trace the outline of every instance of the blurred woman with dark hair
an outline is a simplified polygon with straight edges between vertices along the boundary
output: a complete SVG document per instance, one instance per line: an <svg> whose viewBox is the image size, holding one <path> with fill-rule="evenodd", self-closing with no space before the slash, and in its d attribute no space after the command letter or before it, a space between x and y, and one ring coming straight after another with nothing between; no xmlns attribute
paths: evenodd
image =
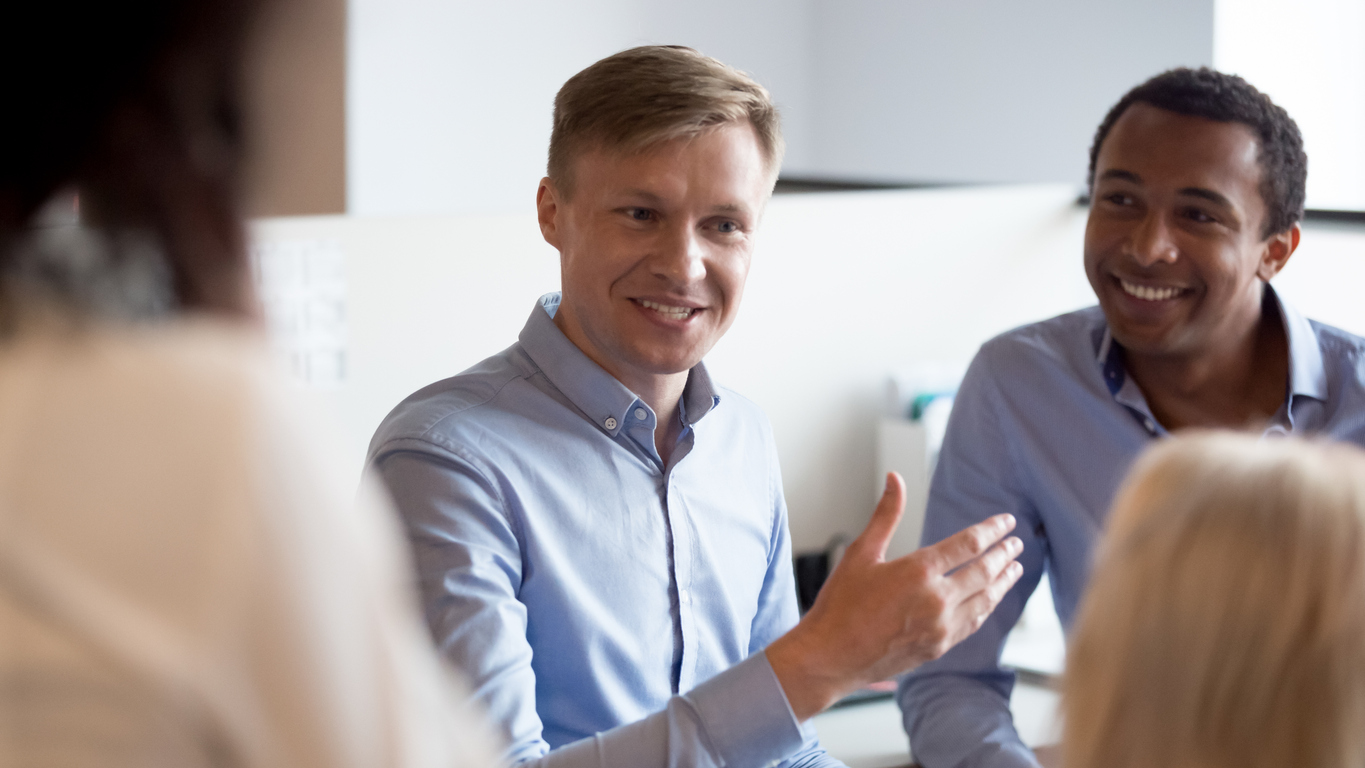
<svg viewBox="0 0 1365 768"><path fill-rule="evenodd" d="M244 53L262 4L248 0L145 0L130 2L10 3L0 14L7 41L0 52L0 426L0 764L8 766L383 766L486 765L491 746L478 722L455 701L415 609L400 538L381 501L366 488L355 501L351 485L318 457L264 350L248 273L238 206L246 141L239 83Z"/></svg>

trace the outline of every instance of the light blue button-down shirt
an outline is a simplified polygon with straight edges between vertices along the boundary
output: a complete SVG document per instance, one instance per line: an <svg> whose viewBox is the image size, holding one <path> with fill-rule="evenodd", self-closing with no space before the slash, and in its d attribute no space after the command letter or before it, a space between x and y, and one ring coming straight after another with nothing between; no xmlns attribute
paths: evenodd
<svg viewBox="0 0 1365 768"><path fill-rule="evenodd" d="M551 321L560 297L550 293L534 309L516 344L473 368L414 393L385 419L371 444L371 462L390 488L411 534L428 622L442 651L472 678L480 702L504 731L512 762L551 766L839 766L819 748L812 727L797 723L762 649L798 621L785 502L768 420L754 404L712 382L702 364L692 369L681 404L683 432L667 464L655 449L656 413L574 346Z"/></svg>
<svg viewBox="0 0 1365 768"><path fill-rule="evenodd" d="M1068 629L1086 584L1093 550L1117 487L1137 454L1152 440L1168 434L1152 414L1140 389L1124 370L1120 348L1110 337L1102 311L1095 306L1008 332L983 345L966 374L956 400L930 491L923 540L931 544L994 514L1010 512L1020 521L1014 533L1024 541L1023 576L979 631L934 663L926 664L902 680L899 697L914 755L925 768L1037 766L1032 754L1020 741L1007 708L1015 676L998 666L1003 643L1046 568L1059 618ZM1290 373L1285 403L1266 429L1267 434L1318 434L1365 445L1365 340L1304 318L1268 288L1268 299L1278 303L1289 341Z"/></svg>

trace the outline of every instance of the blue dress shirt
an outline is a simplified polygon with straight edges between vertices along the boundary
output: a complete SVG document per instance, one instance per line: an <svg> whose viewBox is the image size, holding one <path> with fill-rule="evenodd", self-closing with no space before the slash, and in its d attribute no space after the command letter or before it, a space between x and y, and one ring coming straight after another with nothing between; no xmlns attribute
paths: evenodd
<svg viewBox="0 0 1365 768"><path fill-rule="evenodd" d="M553 766L839 766L819 748L812 726L798 724L762 650L798 621L786 511L773 438L767 420L754 404L713 384L703 365L692 368L681 403L682 436L666 464L655 449L656 414L645 403L581 352L552 322L560 295L548 294L534 309L516 344L453 378L425 387L400 404L382 423L371 444L371 461L394 495L413 542L426 615L440 649L473 679L477 698L506 735L511 763Z"/></svg>
<svg viewBox="0 0 1365 768"><path fill-rule="evenodd" d="M925 768L1038 766L1032 754L1017 737L1008 707L1015 676L998 665L1004 641L1046 568L1060 621L1068 630L1086 584L1093 548L1103 527L1113 494L1137 454L1154 439L1168 434L1153 416L1140 389L1124 369L1120 347L1112 340L1100 308L1092 307L1008 332L984 344L966 374L954 406L929 494L923 542L931 544L992 515L1008 511L1019 520L1015 533L1024 541L1023 576L979 631L937 661L922 666L901 681L899 697L914 755ZM1278 303L1289 343L1290 373L1285 402L1266 430L1266 434L1321 434L1360 444L1365 442L1365 340L1304 318L1267 286L1267 299Z"/></svg>

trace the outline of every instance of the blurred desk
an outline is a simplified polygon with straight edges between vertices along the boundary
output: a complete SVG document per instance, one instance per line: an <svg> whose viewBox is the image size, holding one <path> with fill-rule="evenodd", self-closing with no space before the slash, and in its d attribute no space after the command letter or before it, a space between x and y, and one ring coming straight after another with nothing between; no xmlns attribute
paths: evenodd
<svg viewBox="0 0 1365 768"><path fill-rule="evenodd" d="M899 768L912 765L908 741L902 726L900 710L894 699L882 699L829 710L815 717L814 722L823 746L834 757L841 760L850 768ZM1058 737L1056 712L1059 695L1051 689L1021 682L1016 685L1011 701L1011 707L1016 727L1025 743L1031 746L1054 743Z"/></svg>

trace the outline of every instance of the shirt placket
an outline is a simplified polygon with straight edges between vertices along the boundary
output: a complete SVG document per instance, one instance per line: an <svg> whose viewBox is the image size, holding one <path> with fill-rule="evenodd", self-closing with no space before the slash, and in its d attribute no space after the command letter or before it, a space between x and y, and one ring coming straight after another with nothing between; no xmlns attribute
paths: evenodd
<svg viewBox="0 0 1365 768"><path fill-rule="evenodd" d="M683 438L675 447L668 465L663 464L654 445L655 416L642 402L638 401L624 414L629 436L649 459L661 483L661 504L671 550L669 554L672 582L677 593L676 639L679 645L677 692L686 692L695 686L696 652L696 616L695 595L692 587L693 543L685 500L679 491L675 471L679 463L690 450L692 443L691 428L685 428Z"/></svg>
<svg viewBox="0 0 1365 768"><path fill-rule="evenodd" d="M678 685L679 692L685 692L695 687L696 651L696 597L692 582L694 562L694 550L688 511L685 499L679 488L676 462L665 476L664 503L668 524L672 535L674 579L678 594L678 620L680 629L682 648Z"/></svg>

